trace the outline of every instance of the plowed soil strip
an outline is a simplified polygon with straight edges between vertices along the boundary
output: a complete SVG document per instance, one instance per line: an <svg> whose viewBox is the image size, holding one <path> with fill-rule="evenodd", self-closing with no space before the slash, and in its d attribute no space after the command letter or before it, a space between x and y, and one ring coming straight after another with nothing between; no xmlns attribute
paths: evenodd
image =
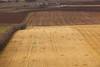
<svg viewBox="0 0 100 67"><path fill-rule="evenodd" d="M39 12L34 12L30 13L26 20L24 21L28 24L26 25L40 26L42 25L47 26L54 26L69 25L89 25L96 24L100 24L100 19L96 19L98 18L94 15L88 12L81 11L77 12L79 11L41 11Z"/></svg>
<svg viewBox="0 0 100 67"><path fill-rule="evenodd" d="M100 25L96 26L95 25L93 26L54 26L48 27L50 26L44 27L28 27L27 29L16 32L12 39L10 41L7 46L4 50L0 55L0 67L100 67Z"/></svg>
<svg viewBox="0 0 100 67"><path fill-rule="evenodd" d="M21 23L27 15L29 13L27 12L23 12L13 13L15 12L12 13L0 12L0 26L7 26Z"/></svg>

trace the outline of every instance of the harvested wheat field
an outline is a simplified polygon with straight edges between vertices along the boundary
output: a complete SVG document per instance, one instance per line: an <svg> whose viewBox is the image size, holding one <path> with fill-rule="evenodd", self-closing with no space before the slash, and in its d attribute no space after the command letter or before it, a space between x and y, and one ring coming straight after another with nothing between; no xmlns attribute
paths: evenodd
<svg viewBox="0 0 100 67"><path fill-rule="evenodd" d="M46 26L44 27L40 26L34 27L31 26L24 30L21 30L17 31L10 41L7 45L3 52L0 55L0 67L100 67L100 25L84 25L80 26L81 25L77 26Z"/></svg>
<svg viewBox="0 0 100 67"><path fill-rule="evenodd" d="M94 15L89 12L79 11L80 12L76 11L42 11L38 12L34 12L30 13L25 21L27 24L27 25L40 26L42 25L47 26L45 25L50 26L54 26L69 25L87 25L96 24L100 24L100 19L97 19L95 15Z"/></svg>

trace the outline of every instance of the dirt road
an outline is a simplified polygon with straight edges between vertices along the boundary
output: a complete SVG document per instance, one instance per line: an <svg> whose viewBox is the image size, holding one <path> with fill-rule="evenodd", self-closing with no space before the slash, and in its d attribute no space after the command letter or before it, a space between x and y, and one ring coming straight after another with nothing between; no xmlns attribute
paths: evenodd
<svg viewBox="0 0 100 67"><path fill-rule="evenodd" d="M85 26L55 26L37 27L28 27L27 29L23 30L21 30L15 33L15 34L10 41L7 46L4 50L0 55L0 67L100 67L100 25L89 25Z"/></svg>

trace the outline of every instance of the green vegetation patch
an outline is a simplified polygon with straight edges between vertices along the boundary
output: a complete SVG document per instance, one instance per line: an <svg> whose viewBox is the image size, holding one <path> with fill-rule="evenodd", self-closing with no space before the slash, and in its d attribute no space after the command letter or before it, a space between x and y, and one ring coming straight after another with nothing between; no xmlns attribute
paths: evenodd
<svg viewBox="0 0 100 67"><path fill-rule="evenodd" d="M7 29L9 27L0 27L0 32L1 32Z"/></svg>

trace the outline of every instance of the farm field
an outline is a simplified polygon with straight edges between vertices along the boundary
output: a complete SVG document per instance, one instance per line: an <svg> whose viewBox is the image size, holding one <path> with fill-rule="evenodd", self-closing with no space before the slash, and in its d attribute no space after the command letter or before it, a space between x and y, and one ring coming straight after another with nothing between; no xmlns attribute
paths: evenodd
<svg viewBox="0 0 100 67"><path fill-rule="evenodd" d="M100 20L100 12L89 12L92 14L96 16L98 20L99 18Z"/></svg>
<svg viewBox="0 0 100 67"><path fill-rule="evenodd" d="M40 25L47 26L54 26L69 25L89 25L96 24L100 24L100 19L97 18L96 15L93 14L87 11L86 12L84 11L42 11L44 12L41 11L39 12L34 12L30 13L25 21L26 24L30 26L32 25L35 26L42 26Z"/></svg>
<svg viewBox="0 0 100 67"><path fill-rule="evenodd" d="M21 12L15 13L17 12L9 13L0 13L0 25L11 25L18 24L22 22L27 24L27 28L23 30L19 30L13 35L11 39L7 45L0 53L0 67L100 67L100 12L81 11L66 11L68 10L62 11L55 11L57 10L51 11L35 11L34 9L34 11L28 14L28 12ZM1 30L4 30L6 28L1 28ZM26 16L27 14L27 18Z"/></svg>
<svg viewBox="0 0 100 67"><path fill-rule="evenodd" d="M36 27L30 26L26 28L28 29L22 30L17 31L10 41L7 45L3 52L0 55L0 67L13 67L14 64L14 67L49 67L100 67L100 32L100 25L78 25L74 26L45 26L47 27L34 26Z"/></svg>
<svg viewBox="0 0 100 67"><path fill-rule="evenodd" d="M36 7L36 3L32 2L26 3L19 2L19 3L12 2L14 3L0 3L0 8L17 8L15 7L25 8L25 6L32 8L30 7Z"/></svg>
<svg viewBox="0 0 100 67"><path fill-rule="evenodd" d="M84 8L89 7L87 8L92 7L100 7L100 5L68 5L64 6L54 6L57 7L82 7Z"/></svg>
<svg viewBox="0 0 100 67"><path fill-rule="evenodd" d="M100 5L69 5L66 7L100 7Z"/></svg>
<svg viewBox="0 0 100 67"><path fill-rule="evenodd" d="M29 13L27 12L15 12L11 13L7 12L9 13L5 12L0 12L0 26L8 26L21 23L27 15Z"/></svg>

